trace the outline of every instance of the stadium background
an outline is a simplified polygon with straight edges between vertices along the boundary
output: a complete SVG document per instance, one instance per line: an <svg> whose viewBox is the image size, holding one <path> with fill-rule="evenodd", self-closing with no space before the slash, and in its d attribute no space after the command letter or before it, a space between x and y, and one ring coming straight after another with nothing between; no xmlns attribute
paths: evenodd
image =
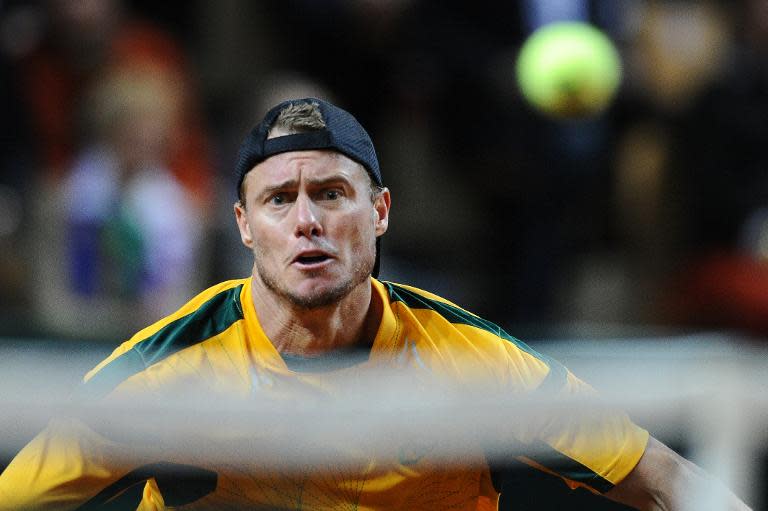
<svg viewBox="0 0 768 511"><path fill-rule="evenodd" d="M477 1L370 0L173 2L125 1L81 2L82 11L65 9L67 2L0 1L2 88L0 193L0 347L21 348L18 360L34 360L37 353L89 353L69 368L73 380L121 340L210 283L247 274L250 256L240 245L230 208L235 199L233 167L239 141L267 106L286 96L322 95L352 111L369 130L377 146L385 182L393 191L392 227L384 239L382 277L432 290L499 324L537 347L553 340L661 338L671 344L681 335L721 332L739 349L762 351L768 331L768 143L768 1L619 0ZM180 120L168 139L182 138L180 156L167 166L187 166L178 179L195 204L194 259L186 261L184 285L149 297L114 286L83 291L72 284L71 240L62 188L100 126L97 98L115 99L111 71L124 66L123 85L161 77L172 85L167 101L180 100ZM522 41L538 25L561 19L585 19L604 29L621 49L625 78L614 103L602 116L584 119L551 120L528 107L514 84L514 59ZM60 148L56 135L72 139Z"/></svg>

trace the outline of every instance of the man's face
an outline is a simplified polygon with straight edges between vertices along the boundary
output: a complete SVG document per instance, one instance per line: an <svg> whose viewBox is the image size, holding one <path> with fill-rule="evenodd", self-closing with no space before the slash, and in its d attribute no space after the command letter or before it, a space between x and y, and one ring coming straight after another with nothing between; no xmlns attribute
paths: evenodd
<svg viewBox="0 0 768 511"><path fill-rule="evenodd" d="M367 281L375 262L375 239L387 230L390 196L386 189L372 201L370 191L370 179L362 166L343 155L332 151L311 150L290 152L275 155L260 163L245 176L244 184L245 206L235 204L235 213L243 243L252 250L255 258L254 277L260 280L268 290L302 308L314 308L333 304Z"/></svg>

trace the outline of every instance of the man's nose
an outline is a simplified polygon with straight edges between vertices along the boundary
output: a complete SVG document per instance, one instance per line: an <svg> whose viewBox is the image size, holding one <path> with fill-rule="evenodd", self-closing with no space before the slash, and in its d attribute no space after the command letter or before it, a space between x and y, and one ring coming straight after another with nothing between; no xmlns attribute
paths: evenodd
<svg viewBox="0 0 768 511"><path fill-rule="evenodd" d="M316 206L312 200L305 195L301 194L297 197L295 204L296 219L295 234L298 237L310 237L322 235L322 225L320 221L320 216Z"/></svg>

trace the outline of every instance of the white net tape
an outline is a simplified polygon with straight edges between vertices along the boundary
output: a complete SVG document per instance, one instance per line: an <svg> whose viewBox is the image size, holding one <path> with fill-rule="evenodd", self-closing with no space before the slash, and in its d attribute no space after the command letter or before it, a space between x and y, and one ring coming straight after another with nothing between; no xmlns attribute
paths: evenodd
<svg viewBox="0 0 768 511"><path fill-rule="evenodd" d="M205 393L193 388L183 396L100 403L72 400L68 396L74 385L72 369L91 364L92 354L84 361L63 350L56 350L46 359L42 350L0 350L0 410L0 453L7 457L53 416L76 417L94 429L134 446L133 455L161 446L165 449L234 463L258 457L272 459L290 469L300 469L320 460L354 463L360 451L376 455L402 447L404 437L428 445L432 455L445 456L445 462L470 459L480 450L500 457L536 454L536 445L511 441L512 436L524 439L543 420L593 420L606 406L622 408L658 439L687 444L688 456L745 498L755 503L762 488L758 455L768 446L768 352L720 337L707 337L560 343L547 344L546 351L600 390L600 400L574 399L555 394L508 395L483 384L431 385L408 374L377 372L355 377L354 381L340 382L332 396L321 394L297 400L264 398L259 392L234 398L215 389ZM717 509L722 497L715 486L692 509Z"/></svg>

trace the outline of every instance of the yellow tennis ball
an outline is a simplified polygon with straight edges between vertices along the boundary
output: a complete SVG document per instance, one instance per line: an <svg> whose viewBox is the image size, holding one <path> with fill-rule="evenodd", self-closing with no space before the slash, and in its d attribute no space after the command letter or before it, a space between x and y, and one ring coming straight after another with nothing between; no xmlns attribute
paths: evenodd
<svg viewBox="0 0 768 511"><path fill-rule="evenodd" d="M586 117L599 114L606 109L614 97L621 81L622 69L620 56L615 46L605 34L593 26L583 22L557 22L540 27L525 41L519 53L516 65L517 80L522 94L533 106L547 114L557 117Z"/></svg>

